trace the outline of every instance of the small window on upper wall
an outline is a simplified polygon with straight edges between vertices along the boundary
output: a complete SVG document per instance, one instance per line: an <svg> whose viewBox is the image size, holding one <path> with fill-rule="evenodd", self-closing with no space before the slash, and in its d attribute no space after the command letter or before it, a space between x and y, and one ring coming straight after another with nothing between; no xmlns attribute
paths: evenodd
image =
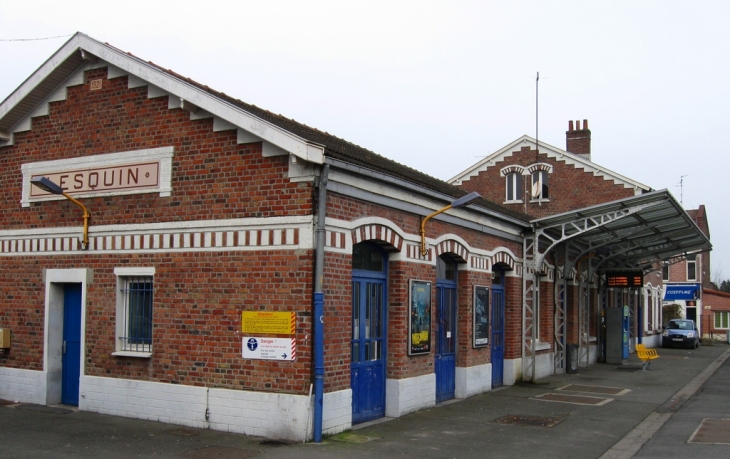
<svg viewBox="0 0 730 459"><path fill-rule="evenodd" d="M548 173L545 171L536 171L532 173L532 188L531 188L533 200L545 200L549 199L549 190Z"/></svg>
<svg viewBox="0 0 730 459"><path fill-rule="evenodd" d="M687 280L689 281L693 281L697 280L696 269L696 261L694 260L687 260Z"/></svg>
<svg viewBox="0 0 730 459"><path fill-rule="evenodd" d="M534 202L544 201L548 201L550 197L549 188L549 175L552 173L553 169L550 164L542 163L537 163L528 167L527 170L531 175L530 190L530 200Z"/></svg>
<svg viewBox="0 0 730 459"><path fill-rule="evenodd" d="M523 196L523 179L524 167L519 165L510 165L500 169L500 175L505 178L505 203L515 203L522 202Z"/></svg>
<svg viewBox="0 0 730 459"><path fill-rule="evenodd" d="M662 266L662 277L663 281L669 281L669 264L665 262Z"/></svg>
<svg viewBox="0 0 730 459"><path fill-rule="evenodd" d="M511 173L506 176L506 202L522 202L522 173Z"/></svg>

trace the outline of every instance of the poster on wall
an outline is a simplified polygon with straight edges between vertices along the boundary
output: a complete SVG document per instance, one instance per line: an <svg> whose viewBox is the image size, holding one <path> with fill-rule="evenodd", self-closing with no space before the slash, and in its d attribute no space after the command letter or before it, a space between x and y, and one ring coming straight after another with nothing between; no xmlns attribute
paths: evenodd
<svg viewBox="0 0 730 459"><path fill-rule="evenodd" d="M474 298L473 305L474 309L473 318L473 336L474 341L473 345L475 348L487 346L489 342L489 288L484 286L474 286Z"/></svg>
<svg viewBox="0 0 730 459"><path fill-rule="evenodd" d="M410 308L409 331L409 355L413 355L430 353L431 335L431 282L412 280L410 282Z"/></svg>

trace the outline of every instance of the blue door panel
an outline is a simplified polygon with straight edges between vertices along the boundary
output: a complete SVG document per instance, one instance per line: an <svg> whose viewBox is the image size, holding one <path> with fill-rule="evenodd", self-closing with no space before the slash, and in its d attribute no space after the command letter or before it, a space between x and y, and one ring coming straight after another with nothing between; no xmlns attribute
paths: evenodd
<svg viewBox="0 0 730 459"><path fill-rule="evenodd" d="M352 406L353 424L364 422L383 417L385 413L385 297L385 280L353 277L353 325L351 346L351 385L353 401Z"/></svg>
<svg viewBox="0 0 730 459"><path fill-rule="evenodd" d="M79 388L81 353L81 284L66 284L64 287L64 310L63 338L64 342L62 360L62 403L67 405L78 406L79 400Z"/></svg>
<svg viewBox="0 0 730 459"><path fill-rule="evenodd" d="M504 293L503 286L499 285L493 285L492 292L492 325L491 348L492 378L492 387L499 387L503 385L504 355Z"/></svg>
<svg viewBox="0 0 730 459"><path fill-rule="evenodd" d="M455 374L456 360L455 356L456 330L456 292L455 283L437 281L436 292L436 306L437 312L435 358L434 366L436 381L436 402L438 403L455 398Z"/></svg>

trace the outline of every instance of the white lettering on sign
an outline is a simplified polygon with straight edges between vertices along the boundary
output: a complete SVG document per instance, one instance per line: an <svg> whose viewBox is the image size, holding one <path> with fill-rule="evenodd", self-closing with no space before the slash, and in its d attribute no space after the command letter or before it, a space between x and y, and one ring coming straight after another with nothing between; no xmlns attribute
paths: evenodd
<svg viewBox="0 0 730 459"><path fill-rule="evenodd" d="M296 340L292 338L276 338L254 337L242 337L242 357L248 359L278 360L291 361L296 360Z"/></svg>
<svg viewBox="0 0 730 459"><path fill-rule="evenodd" d="M84 169L55 172L33 175L32 178L45 177L58 185L68 194L87 193L100 191L123 190L154 189L159 187L159 172L160 168L158 162L148 162L90 169ZM31 188L31 197L49 196L51 194L35 186Z"/></svg>

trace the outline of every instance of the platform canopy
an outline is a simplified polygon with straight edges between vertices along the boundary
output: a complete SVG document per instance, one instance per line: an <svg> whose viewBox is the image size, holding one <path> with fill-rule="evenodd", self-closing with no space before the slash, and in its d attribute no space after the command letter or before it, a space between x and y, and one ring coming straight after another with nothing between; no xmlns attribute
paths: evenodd
<svg viewBox="0 0 730 459"><path fill-rule="evenodd" d="M658 190L619 200L543 218L532 220L535 260L535 267L541 266L547 253L563 245L555 253L562 258L565 254L572 263L591 258L591 265L604 272L617 269L641 269L645 272L655 269L655 263L711 250L710 241L671 194L666 190Z"/></svg>

